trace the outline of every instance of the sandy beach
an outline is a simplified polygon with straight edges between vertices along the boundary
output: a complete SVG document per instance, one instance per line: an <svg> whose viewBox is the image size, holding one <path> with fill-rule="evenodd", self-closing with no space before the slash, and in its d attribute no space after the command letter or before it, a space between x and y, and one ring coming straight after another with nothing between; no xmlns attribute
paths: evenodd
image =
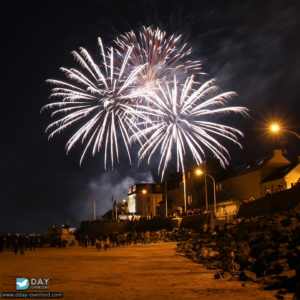
<svg viewBox="0 0 300 300"><path fill-rule="evenodd" d="M24 256L7 251L0 253L0 292L16 292L16 278L49 278L49 292L62 292L65 299L174 299L254 299L258 300L275 299L275 291L265 291L256 283L246 282L243 287L242 282L225 279L217 280L213 278L216 271L207 269L201 265L194 263L175 251L176 243L157 243L155 244L112 248L107 251L97 251L94 247L84 248L73 248L59 249L51 248L26 251Z"/></svg>

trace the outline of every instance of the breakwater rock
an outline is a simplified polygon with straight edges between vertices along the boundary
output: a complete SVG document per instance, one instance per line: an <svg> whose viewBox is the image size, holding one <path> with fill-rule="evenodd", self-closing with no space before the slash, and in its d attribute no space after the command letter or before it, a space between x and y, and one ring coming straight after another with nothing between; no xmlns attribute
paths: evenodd
<svg viewBox="0 0 300 300"><path fill-rule="evenodd" d="M215 277L219 278L234 277L242 281L253 281L263 284L265 289L276 289L280 290L282 294L287 293L295 292L296 299L300 298L300 211L292 211L279 214L249 218L242 218L234 220L229 223L219 224L213 230L204 225L202 230L198 232L189 232L184 241L184 239L178 243L177 251L182 253L196 263L200 263L205 265L209 268L218 270Z"/></svg>

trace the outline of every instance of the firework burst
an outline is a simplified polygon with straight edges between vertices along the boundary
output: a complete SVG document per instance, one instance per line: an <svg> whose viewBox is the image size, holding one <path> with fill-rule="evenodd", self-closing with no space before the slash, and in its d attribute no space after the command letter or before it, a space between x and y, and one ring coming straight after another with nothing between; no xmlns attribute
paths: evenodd
<svg viewBox="0 0 300 300"><path fill-rule="evenodd" d="M167 82L172 81L173 75L185 77L190 73L197 74L201 68L201 61L193 61L188 59L192 51L186 44L180 45L181 35L177 36L173 35L171 37L167 37L166 32L162 31L158 28L154 30L149 27L144 27L137 35L133 30L122 35L115 40L116 46L116 50L121 57L125 57L130 47L134 47L128 60L128 64L133 68L137 67L141 65L145 65L145 68L138 74L136 83L141 87L149 87L153 89L157 88L158 83L162 84Z"/></svg>
<svg viewBox="0 0 300 300"><path fill-rule="evenodd" d="M126 54L120 61L116 56L113 47L105 51L101 40L99 37L98 42L102 59L101 66L96 63L86 49L80 48L79 52L73 51L72 53L76 60L80 63L82 70L61 68L70 81L46 80L50 83L55 85L56 87L52 89L51 97L60 98L60 101L48 104L42 108L56 108L51 116L60 116L60 118L52 123L47 127L46 132L51 131L49 138L69 127L77 124L79 128L66 144L66 152L68 153L77 142L86 143L80 161L80 165L88 149L92 148L93 155L104 147L104 164L106 169L108 152L110 152L111 164L114 166L115 156L119 162L119 140L124 142L130 162L131 158L129 148L129 139L127 122L128 118L126 111L126 106L136 98L140 96L145 92L141 89L132 88L133 83L136 79L137 74L144 68L144 65L140 65L133 68L127 69L127 63L133 49L132 47L128 47Z"/></svg>
<svg viewBox="0 0 300 300"><path fill-rule="evenodd" d="M217 114L228 113L234 112L247 116L247 109L243 107L235 107L225 106L228 100L237 94L230 92L216 93L220 90L215 84L215 80L210 80L199 87L196 87L192 76L187 78L183 86L178 83L175 76L172 83L160 85L157 91L151 91L147 93L147 98L151 105L140 105L132 110L132 114L135 114L140 121L136 124L132 124L133 134L132 139L144 140L143 144L138 152L140 161L146 158L149 164L153 155L156 151L160 152L160 160L158 170L162 178L171 159L173 150L175 150L177 158L177 170L184 170L184 159L188 151L191 153L197 164L201 164L205 155L205 150L211 151L216 158L218 158L223 166L228 165L229 152L216 138L219 137L229 140L241 147L238 141L238 136L243 136L242 132L232 127L210 121L208 120Z"/></svg>
<svg viewBox="0 0 300 300"><path fill-rule="evenodd" d="M141 147L138 153L140 161L147 158L149 164L154 153L160 150L160 159L158 171L162 173L162 179L172 156L172 152L176 152L177 160L177 169L184 171L184 158L190 152L197 163L201 164L207 150L211 151L220 161L222 165L228 164L229 152L218 140L218 138L227 139L240 146L238 139L243 133L232 127L213 122L211 118L217 114L233 112L247 116L247 109L243 107L229 107L225 104L236 93L232 92L220 93L215 81L211 80L201 85L194 80L194 75L200 74L201 62L188 60L192 50L185 45L179 47L181 36L172 35L169 39L165 32L158 28L153 30L149 27L144 27L137 35L132 31L126 33L115 40L116 49L112 48L105 50L100 37L98 41L101 55L101 63L97 64L85 48L80 48L80 52L72 51L73 55L80 65L80 69L70 68L61 68L67 77L69 81L47 80L54 86L50 97L59 98L59 101L45 105L43 109L49 108L54 110L51 116L59 118L47 127L46 132L50 132L49 138L71 126L78 126L77 130L68 141L66 145L67 154L79 142L85 145L80 161L81 164L88 150L91 148L93 156L103 148L105 169L109 155L113 167L116 158L119 162L119 144L122 143L125 147L131 163L130 146L131 141L138 141Z"/></svg>

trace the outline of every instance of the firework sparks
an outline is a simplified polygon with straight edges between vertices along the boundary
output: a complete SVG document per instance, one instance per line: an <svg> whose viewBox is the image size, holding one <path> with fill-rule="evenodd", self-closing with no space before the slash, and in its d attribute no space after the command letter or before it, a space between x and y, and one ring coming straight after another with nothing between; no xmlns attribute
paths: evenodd
<svg viewBox="0 0 300 300"><path fill-rule="evenodd" d="M163 83L172 81L173 75L185 77L190 73L197 74L201 68L201 61L193 61L188 59L193 49L187 47L187 43L180 46L181 35L177 36L173 35L168 38L166 32L162 31L158 28L154 30L149 27L143 27L142 31L138 32L138 36L133 30L122 35L115 40L117 46L116 50L121 57L125 57L127 52L130 47L134 47L128 60L129 65L133 68L141 65L145 65L145 68L138 74L136 83L141 87L149 87L153 89L157 88L157 83Z"/></svg>
<svg viewBox="0 0 300 300"><path fill-rule="evenodd" d="M80 140L85 146L80 160L81 164L87 152L91 147L93 156L103 148L104 154L104 165L106 169L109 152L112 166L116 157L119 163L119 147L120 141L124 144L131 163L130 146L131 141L139 141L141 147L139 151L139 162L147 157L149 164L155 152L159 149L161 155L158 171L162 173L162 179L172 156L172 152L176 152L177 160L177 169L184 171L184 159L189 151L197 164L201 164L207 150L211 151L219 160L223 166L228 163L229 151L218 141L217 137L229 140L240 146L238 139L243 133L232 127L210 121L211 117L216 114L232 112L247 115L247 109L243 107L226 107L227 100L234 96L234 92L217 93L219 90L213 79L202 85L194 81L194 75L199 74L201 67L201 61L192 61L187 58L191 53L191 49L186 44L179 46L180 36L173 35L168 38L163 30L143 27L138 36L132 31L126 33L115 40L117 49L111 48L105 51L101 39L98 39L102 61L98 65L85 48L80 48L80 52L72 51L82 70L61 68L68 78L68 81L48 80L54 86L50 97L58 97L60 101L48 104L42 108L55 109L51 116L59 116L57 120L53 122L47 127L46 132L51 131L49 138L71 126L78 125L78 129L67 142L66 147L67 154Z"/></svg>
<svg viewBox="0 0 300 300"><path fill-rule="evenodd" d="M129 148L129 139L127 122L128 118L126 111L126 104L136 97L140 97L145 92L141 89L133 89L131 86L136 79L137 74L144 68L144 65L137 66L128 71L126 67L133 48L129 46L126 53L122 61L117 59L113 47L105 51L100 37L98 40L102 59L102 63L101 67L94 61L86 49L80 47L80 52L73 51L72 53L75 58L80 64L83 70L60 68L69 79L69 82L54 80L47 80L56 87L52 89L51 97L58 97L61 101L48 104L42 110L47 108L56 109L51 116L61 116L58 120L53 122L47 127L46 132L51 131L49 138L62 131L68 127L75 124L79 125L79 129L75 133L68 141L66 145L67 154L77 142L86 143L80 161L80 165L84 158L88 149L92 147L92 152L93 156L104 147L104 164L106 169L108 152L110 152L111 164L114 166L115 156L119 162L119 139L125 145L130 162L131 158Z"/></svg>
<svg viewBox="0 0 300 300"><path fill-rule="evenodd" d="M247 116L247 109L243 107L235 107L225 106L228 100L237 94L233 92L227 92L216 94L220 89L215 85L215 79L211 80L196 88L192 76L187 78L182 88L174 76L173 82L168 84L160 85L157 92L150 91L147 96L150 106L140 105L131 111L141 120L134 126L132 126L134 133L131 138L145 141L138 152L140 161L146 158L149 164L154 153L159 150L161 156L158 169L158 173L162 172L161 177L163 178L166 168L172 157L173 150L175 150L177 158L177 170L184 170L184 159L188 150L190 151L197 164L201 164L205 155L205 150L208 149L221 163L224 166L228 164L229 152L216 138L218 136L231 141L241 147L238 141L238 136L243 136L242 132L232 127L210 121L210 117L218 114L234 112Z"/></svg>

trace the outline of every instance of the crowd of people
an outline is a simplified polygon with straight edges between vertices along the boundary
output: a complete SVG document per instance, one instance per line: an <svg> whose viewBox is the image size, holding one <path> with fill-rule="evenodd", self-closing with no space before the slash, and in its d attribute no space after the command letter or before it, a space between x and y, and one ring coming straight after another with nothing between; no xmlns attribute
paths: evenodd
<svg viewBox="0 0 300 300"><path fill-rule="evenodd" d="M140 244L149 244L153 242L174 240L175 235L173 233L166 230L161 230L152 232L148 231L142 232L144 231L138 232L135 231L131 232L126 232L122 233L114 232L110 234L105 233L103 234L98 234L90 235L79 232L77 236L78 242L78 246L84 247L93 246L98 250L104 249L105 251L111 247L128 246Z"/></svg>
<svg viewBox="0 0 300 300"><path fill-rule="evenodd" d="M162 241L176 240L174 233L163 229L158 231L146 231L136 232L138 231L120 233L116 232L109 234L106 233L90 235L79 232L77 232L76 237L79 247L94 247L98 250L107 250L111 247L128 246L140 244L149 244L153 242ZM37 248L56 247L66 248L66 245L62 242L53 244L47 235L38 235L16 234L14 235L0 235L0 253L4 251L12 251L16 254L24 255L26 250L32 251ZM68 246L73 246L76 244L73 243Z"/></svg>
<svg viewBox="0 0 300 300"><path fill-rule="evenodd" d="M0 235L0 252L7 250L12 251L16 254L21 253L19 254L24 255L24 251L27 250L34 250L37 248L43 248L43 247L45 243L45 236L39 235L38 235L37 235L15 234L17 235Z"/></svg>

